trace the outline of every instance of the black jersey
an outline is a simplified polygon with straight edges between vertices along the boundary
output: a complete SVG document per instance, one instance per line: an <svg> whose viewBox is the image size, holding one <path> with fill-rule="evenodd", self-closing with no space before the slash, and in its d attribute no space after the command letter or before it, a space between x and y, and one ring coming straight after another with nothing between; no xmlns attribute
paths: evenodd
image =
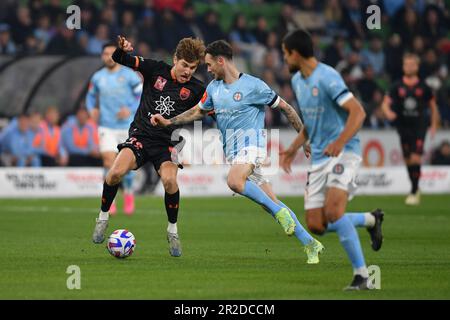
<svg viewBox="0 0 450 320"><path fill-rule="evenodd" d="M434 98L431 90L424 82L420 80L413 85L407 85L403 80L393 84L388 94L388 95L391 100L391 105L392 109L397 115L395 122L396 127L401 128L409 128L413 130L425 130L428 125L427 111L430 101Z"/></svg>
<svg viewBox="0 0 450 320"><path fill-rule="evenodd" d="M164 62L130 55L118 48L112 56L114 61L132 68L142 74L144 78L143 89L139 106L137 110L133 121L130 127L130 134L132 130L134 134L145 135L147 140L151 140L156 144L166 144L171 140L172 132L181 126L171 126L163 128L154 126L149 122L152 114L160 114L165 118L171 118L178 115L195 106L200 100L204 94L205 88L204 84L199 80L193 77L187 83L180 83L175 80L171 73L172 66Z"/></svg>

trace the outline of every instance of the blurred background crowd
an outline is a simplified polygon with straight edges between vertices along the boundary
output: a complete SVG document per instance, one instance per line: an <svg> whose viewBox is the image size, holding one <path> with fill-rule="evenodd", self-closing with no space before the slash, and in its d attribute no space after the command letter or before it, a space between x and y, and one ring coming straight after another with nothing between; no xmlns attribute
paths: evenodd
<svg viewBox="0 0 450 320"><path fill-rule="evenodd" d="M0 56L22 57L39 55L100 56L102 45L120 34L126 36L134 45L136 54L170 62L173 51L179 40L185 37L198 37L209 43L218 39L227 39L233 45L237 64L241 70L259 76L281 96L295 106L296 102L290 86L291 75L283 62L280 41L289 30L300 27L308 29L313 36L318 59L336 68L342 75L350 89L360 98L367 112L365 127L374 129L389 128L390 124L383 116L380 107L385 92L391 83L402 77L402 56L406 51L416 53L421 57L420 76L433 90L439 107L441 128L450 128L450 81L448 75L450 64L450 0L291 0L287 1L251 0L195 1L179 0L82 0L74 1L52 0L2 0L0 4ZM3 165L90 165L98 163L98 145L96 137L96 125L90 120L81 99L79 105L71 112L62 112L58 106L40 106L42 110L19 115L5 124L0 136ZM81 8L81 27L78 31L66 28L67 8L71 3ZM366 22L370 14L366 12L367 7L374 4L381 8L381 29L367 29ZM268 127L287 127L287 122L277 110L267 109L266 122ZM436 161L449 161L450 145L444 144L437 149ZM197 74L204 82L211 79L202 65Z"/></svg>

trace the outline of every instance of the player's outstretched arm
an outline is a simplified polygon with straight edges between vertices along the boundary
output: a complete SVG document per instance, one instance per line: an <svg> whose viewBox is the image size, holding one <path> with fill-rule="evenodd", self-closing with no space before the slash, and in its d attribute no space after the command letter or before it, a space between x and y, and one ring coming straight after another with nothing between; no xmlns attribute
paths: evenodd
<svg viewBox="0 0 450 320"><path fill-rule="evenodd" d="M204 115L208 113L208 111L202 109L197 105L192 108L179 115L169 119L166 119L162 116L160 114L152 115L151 119L151 124L154 126L158 126L165 127L171 125L181 125L195 121L201 119Z"/></svg>
<svg viewBox="0 0 450 320"><path fill-rule="evenodd" d="M280 110L286 117L297 132L300 132L303 128L303 124L299 116L294 108L284 100L280 98L280 103L279 101L278 107Z"/></svg>

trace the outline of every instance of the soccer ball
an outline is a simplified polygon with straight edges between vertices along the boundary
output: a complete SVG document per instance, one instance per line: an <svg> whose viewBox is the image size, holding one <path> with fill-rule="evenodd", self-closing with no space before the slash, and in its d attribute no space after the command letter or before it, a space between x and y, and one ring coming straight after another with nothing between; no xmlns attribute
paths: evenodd
<svg viewBox="0 0 450 320"><path fill-rule="evenodd" d="M126 229L117 229L109 236L107 244L107 248L110 254L117 258L125 258L131 255L134 251L136 245L136 241L134 235Z"/></svg>

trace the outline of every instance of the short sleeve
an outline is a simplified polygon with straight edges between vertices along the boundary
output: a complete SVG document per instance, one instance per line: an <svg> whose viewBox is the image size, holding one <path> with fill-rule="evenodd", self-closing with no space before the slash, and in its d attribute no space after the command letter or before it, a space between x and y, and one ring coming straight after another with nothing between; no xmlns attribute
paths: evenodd
<svg viewBox="0 0 450 320"><path fill-rule="evenodd" d="M347 101L353 97L353 94L349 90L343 79L337 71L333 70L326 75L326 80L324 83L325 90L329 97L340 106L343 106Z"/></svg>
<svg viewBox="0 0 450 320"><path fill-rule="evenodd" d="M385 95L385 100L391 105L397 105L398 103L398 87L395 83L395 85L391 86L389 90L388 89Z"/></svg>
<svg viewBox="0 0 450 320"><path fill-rule="evenodd" d="M207 87L203 94L203 95L198 104L199 108L206 111L210 111L214 109L214 106L212 98L212 83L210 83Z"/></svg>
<svg viewBox="0 0 450 320"><path fill-rule="evenodd" d="M434 98L433 92L432 91L430 87L426 85L424 85L424 97L425 101L429 102L433 100Z"/></svg>
<svg viewBox="0 0 450 320"><path fill-rule="evenodd" d="M278 105L281 99L265 82L259 79L254 94L254 101L251 101L257 105L267 105L272 108L276 108Z"/></svg>

